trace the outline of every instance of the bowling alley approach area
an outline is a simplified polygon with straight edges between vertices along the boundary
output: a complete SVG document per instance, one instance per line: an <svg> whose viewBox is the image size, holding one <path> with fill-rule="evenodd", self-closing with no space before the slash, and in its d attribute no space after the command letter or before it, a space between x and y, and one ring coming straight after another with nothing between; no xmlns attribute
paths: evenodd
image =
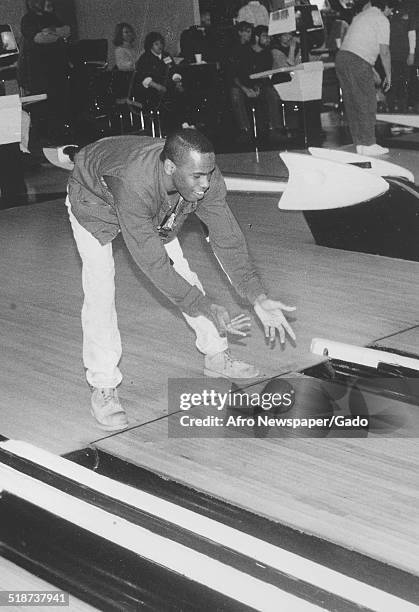
<svg viewBox="0 0 419 612"><path fill-rule="evenodd" d="M198 220L190 215L181 237L183 250L209 292L234 315L246 311L252 318L251 336L231 343L232 354L259 367L261 375L255 382L203 378L203 359L195 348L193 335L178 312L136 268L120 236L114 242L118 315L123 345L121 401L128 411L129 429L111 434L98 429L90 413L90 391L85 381L81 353L81 267L63 202L69 171L47 164L26 177L29 205L1 210L1 309L0 574L0 596L10 592L65 593L71 610L345 610L408 611L418 610L419 384L419 308L417 240L411 231L419 208L413 181L394 177L412 196L407 204L395 191L342 210L358 209L361 221L338 218L339 208L324 223L346 223L345 248L317 245L311 222L315 212L279 208L292 178L277 151L218 155L217 160L232 189L227 197L270 294L297 308L289 317L298 341L268 346L254 314L235 295L211 251ZM377 215L377 226L385 234L385 215L380 215L380 201L404 234L376 237L380 255L366 250L358 240L351 249L349 234L362 224L362 207ZM415 175L419 153L394 149L386 160ZM258 183L264 179L283 182L277 194ZM391 257L396 242L410 249ZM241 192L240 176L255 182ZM406 205L411 216L409 233L403 219ZM361 159L360 173L374 170ZM26 602L15 600L15 610Z"/></svg>
<svg viewBox="0 0 419 612"><path fill-rule="evenodd" d="M231 189L227 199L244 233L269 294L298 309L288 316L298 340L269 346L254 314L235 294L213 254L197 217L190 215L181 234L182 249L207 290L234 315L245 312L253 319L250 336L231 342L232 354L259 367L261 377L250 381L204 378L202 357L195 348L193 334L178 311L135 266L120 235L114 241L118 317L123 346L121 400L129 416L129 428L112 434L98 428L90 413L90 394L82 364L80 312L82 303L81 268L64 204L68 171L46 163L26 178L29 205L0 210L1 327L0 528L0 598L11 592L65 593L71 610L258 610L287 611L312 610L397 612L418 610L419 498L419 249L414 231L419 208L417 190L419 153L395 148L382 160L400 167L399 171L363 159L349 167L385 183L386 172L392 172L393 186L373 200L327 210L302 210L287 201L287 186L292 187L291 171L277 151L222 153L216 159ZM326 246L312 228L343 226L342 245ZM363 212L378 223L374 249L365 248L369 237L359 240L359 229L365 226ZM325 178L319 169L303 178L319 193ZM240 179L252 179L243 192ZM280 182L277 194L269 181ZM16 598L13 610L26 603Z"/></svg>

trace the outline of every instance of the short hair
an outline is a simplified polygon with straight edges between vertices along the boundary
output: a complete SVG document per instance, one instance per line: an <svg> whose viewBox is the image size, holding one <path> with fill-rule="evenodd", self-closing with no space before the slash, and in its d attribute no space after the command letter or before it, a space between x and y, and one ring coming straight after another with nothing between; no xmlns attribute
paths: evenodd
<svg viewBox="0 0 419 612"><path fill-rule="evenodd" d="M377 7L379 10L384 11L386 7L392 8L391 7L391 1L389 0L371 0L371 5Z"/></svg>
<svg viewBox="0 0 419 612"><path fill-rule="evenodd" d="M42 11L43 9L44 4L42 0L26 0L26 6L27 10L31 12L35 12L38 10Z"/></svg>
<svg viewBox="0 0 419 612"><path fill-rule="evenodd" d="M268 26L262 25L258 25L258 26L254 28L253 35L255 37L260 37L263 33L268 34Z"/></svg>
<svg viewBox="0 0 419 612"><path fill-rule="evenodd" d="M114 35L113 42L114 46L121 46L123 42L123 30L126 28L130 30L134 37L135 38L136 37L134 29L129 23L125 22L121 22L116 25Z"/></svg>
<svg viewBox="0 0 419 612"><path fill-rule="evenodd" d="M155 31L151 32L150 32L146 35L144 43L144 47L145 51L150 51L152 46L155 42L159 40L161 41L164 46L165 42L165 41L163 37L159 32L153 32Z"/></svg>
<svg viewBox="0 0 419 612"><path fill-rule="evenodd" d="M194 151L200 153L214 153L214 147L210 140L203 134L194 128L183 128L175 131L168 136L160 156L161 161L168 159L176 164L180 164L184 159L187 153Z"/></svg>
<svg viewBox="0 0 419 612"><path fill-rule="evenodd" d="M247 30L253 31L253 24L249 22L245 21L240 21L236 26L238 32L242 31Z"/></svg>

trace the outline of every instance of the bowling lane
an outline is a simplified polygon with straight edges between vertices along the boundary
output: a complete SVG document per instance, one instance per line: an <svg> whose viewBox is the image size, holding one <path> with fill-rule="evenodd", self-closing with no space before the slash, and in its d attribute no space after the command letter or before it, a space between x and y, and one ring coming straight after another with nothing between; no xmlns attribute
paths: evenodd
<svg viewBox="0 0 419 612"><path fill-rule="evenodd" d="M162 420L101 442L98 446L103 450L163 475L170 480L186 484L190 487L307 533L315 535L412 573L417 573L419 520L417 516L419 443L417 439L288 439L236 439L168 438L167 420Z"/></svg>
<svg viewBox="0 0 419 612"><path fill-rule="evenodd" d="M419 442L415 439L306 439L282 440L169 438L165 419L99 442L100 448L123 458L257 513L322 537L412 572L417 572L416 558L419 551L417 536L419 525L415 510L419 493L416 467L419 457ZM326 337L363 346L378 338L409 327L416 322L419 297L414 279L419 270L418 263L328 249L312 245L309 239L296 241L295 227L287 234L289 216L278 213L271 198L231 197L232 206L241 220L256 261L264 271L264 278L270 290L298 308L293 324L298 340L295 347L267 349L259 332L255 330L243 346L234 348L242 358L251 355L254 361L267 370L288 364L304 367L312 337ZM200 258L194 262L198 273L209 280L207 287L210 292L217 282L207 263ZM196 253L198 235L191 230L184 241L185 253ZM219 293L230 305L231 296L227 293Z"/></svg>
<svg viewBox="0 0 419 612"><path fill-rule="evenodd" d="M395 350L395 352L405 353L414 356L419 356L419 325L405 331L388 336L390 337L381 338L372 343L373 347Z"/></svg>
<svg viewBox="0 0 419 612"><path fill-rule="evenodd" d="M89 412L90 393L85 381L81 358L80 310L82 301L80 266L63 205L60 201L3 211L0 235L2 242L0 303L2 307L2 366L0 373L2 388L2 436L27 440L54 452L62 453L81 447L103 435L95 426ZM259 324L253 319L252 336L231 346L238 358L254 361L267 376L308 366L314 361L308 350L313 336L330 337L340 341L364 345L376 339L411 327L417 320L419 296L413 280L419 269L416 263L326 249L314 245L302 215L278 211L275 198L242 195L228 198L247 237L252 254L272 295L298 307L291 320L298 337L297 344L267 348ZM202 376L202 360L195 349L193 336L178 313L135 268L121 240L115 242L117 277L117 304L124 349L122 366L125 377L120 393L133 425L141 425L166 414L166 387L168 378ZM236 314L245 308L230 287L204 240L198 222L192 219L185 229L183 241L185 251L209 293Z"/></svg>

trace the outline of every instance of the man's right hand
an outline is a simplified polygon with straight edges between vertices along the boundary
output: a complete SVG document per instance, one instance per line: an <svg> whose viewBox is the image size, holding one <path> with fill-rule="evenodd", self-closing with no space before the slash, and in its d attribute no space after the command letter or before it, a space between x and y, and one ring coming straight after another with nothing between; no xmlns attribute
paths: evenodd
<svg viewBox="0 0 419 612"><path fill-rule="evenodd" d="M231 319L229 313L225 307L217 304L211 304L210 311L213 321L220 335L224 336L228 333L245 337L250 329L250 317L244 314L241 314Z"/></svg>
<svg viewBox="0 0 419 612"><path fill-rule="evenodd" d="M391 86L391 76L386 76L384 80L383 79L382 88L385 94L386 93L390 90Z"/></svg>

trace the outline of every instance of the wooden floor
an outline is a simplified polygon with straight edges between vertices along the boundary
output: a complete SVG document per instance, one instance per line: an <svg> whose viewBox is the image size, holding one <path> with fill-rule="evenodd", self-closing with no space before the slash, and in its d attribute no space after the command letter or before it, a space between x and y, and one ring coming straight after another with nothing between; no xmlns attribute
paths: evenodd
<svg viewBox="0 0 419 612"><path fill-rule="evenodd" d="M4 558L0 558L0 591L36 591L46 593L53 591L58 591L57 587L39 578ZM72 612L92 612L95 608L69 594L69 606L66 608ZM52 612L62 611L64 606L54 606L50 605L42 607L38 605L37 610L48 610ZM26 612L29 606L21 605L7 606L9 610Z"/></svg>
<svg viewBox="0 0 419 612"><path fill-rule="evenodd" d="M167 425L167 378L196 378L202 375L202 360L194 346L194 338L180 315L134 266L121 240L116 239L117 303L124 350L121 366L125 377L120 394L135 429L108 437L95 427L89 413L89 390L85 382L81 356L80 312L82 296L79 264L62 200L1 211L0 304L2 353L0 358L1 408L0 435L25 440L58 454L91 444L254 511L418 574L419 439L374 436L366 439L318 439L236 440L168 439ZM292 319L298 343L270 349L265 344L262 332L254 319L252 337L231 347L236 355L256 363L267 376L300 369L319 360L308 352L312 337L323 337L364 346L387 336L401 334L419 323L418 263L316 247L301 214L279 212L275 198L243 195L228 199L249 241L249 246L271 294L298 308ZM208 291L237 314L243 310L201 236L197 222L191 220L185 229L182 246Z"/></svg>

